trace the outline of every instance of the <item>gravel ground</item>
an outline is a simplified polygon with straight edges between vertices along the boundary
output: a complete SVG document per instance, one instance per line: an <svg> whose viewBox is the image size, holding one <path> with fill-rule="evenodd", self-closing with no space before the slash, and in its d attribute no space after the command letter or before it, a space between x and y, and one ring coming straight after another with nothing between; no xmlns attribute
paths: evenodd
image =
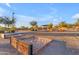
<svg viewBox="0 0 79 59"><path fill-rule="evenodd" d="M10 43L8 39L0 39L0 55L15 55L19 54L14 48L10 46Z"/></svg>

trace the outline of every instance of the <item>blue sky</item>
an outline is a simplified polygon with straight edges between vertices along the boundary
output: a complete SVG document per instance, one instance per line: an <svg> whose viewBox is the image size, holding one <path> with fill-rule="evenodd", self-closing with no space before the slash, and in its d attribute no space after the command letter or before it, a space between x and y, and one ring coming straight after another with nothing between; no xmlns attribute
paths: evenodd
<svg viewBox="0 0 79 59"><path fill-rule="evenodd" d="M34 3L36 4L32 3L24 3L26 4L22 3L13 3L15 4L11 3L13 4L9 3L3 3L1 4L0 5L0 16L11 16L12 11L16 12L15 13L16 21L16 25L17 27L24 26L30 26L29 22L34 20L38 22L38 25L45 25L43 24L53 23L55 25L62 21L64 21L68 23L74 23L76 20L76 18L79 18L79 4L75 3L68 3L70 4L66 3L56 3L58 4L54 3L48 3L50 4L44 3Z"/></svg>

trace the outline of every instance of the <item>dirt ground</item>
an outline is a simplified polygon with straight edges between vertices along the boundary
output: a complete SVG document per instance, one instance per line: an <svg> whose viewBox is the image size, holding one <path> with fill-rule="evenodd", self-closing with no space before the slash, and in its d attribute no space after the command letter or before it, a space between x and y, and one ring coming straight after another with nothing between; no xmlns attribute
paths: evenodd
<svg viewBox="0 0 79 59"><path fill-rule="evenodd" d="M10 43L9 39L0 39L0 55L15 55L20 54L16 51L17 50L13 48L10 44Z"/></svg>

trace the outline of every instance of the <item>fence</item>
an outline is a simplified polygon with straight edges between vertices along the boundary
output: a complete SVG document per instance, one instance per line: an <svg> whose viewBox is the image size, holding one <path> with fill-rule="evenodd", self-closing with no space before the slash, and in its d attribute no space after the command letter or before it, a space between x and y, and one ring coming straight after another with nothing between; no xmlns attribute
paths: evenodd
<svg viewBox="0 0 79 59"><path fill-rule="evenodd" d="M15 37L12 36L10 40L10 42L11 46L12 46L20 53L24 55L32 55L32 49L33 51L32 46L32 45L28 43L26 43L20 40Z"/></svg>

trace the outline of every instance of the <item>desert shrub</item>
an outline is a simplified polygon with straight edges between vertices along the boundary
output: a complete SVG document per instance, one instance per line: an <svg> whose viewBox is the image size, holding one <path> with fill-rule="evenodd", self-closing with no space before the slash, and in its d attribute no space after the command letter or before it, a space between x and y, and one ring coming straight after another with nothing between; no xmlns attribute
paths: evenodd
<svg viewBox="0 0 79 59"><path fill-rule="evenodd" d="M4 33L5 29L4 27L0 26L0 33Z"/></svg>
<svg viewBox="0 0 79 59"><path fill-rule="evenodd" d="M12 33L14 33L16 29L16 27L12 26L11 28L7 28L7 32Z"/></svg>

